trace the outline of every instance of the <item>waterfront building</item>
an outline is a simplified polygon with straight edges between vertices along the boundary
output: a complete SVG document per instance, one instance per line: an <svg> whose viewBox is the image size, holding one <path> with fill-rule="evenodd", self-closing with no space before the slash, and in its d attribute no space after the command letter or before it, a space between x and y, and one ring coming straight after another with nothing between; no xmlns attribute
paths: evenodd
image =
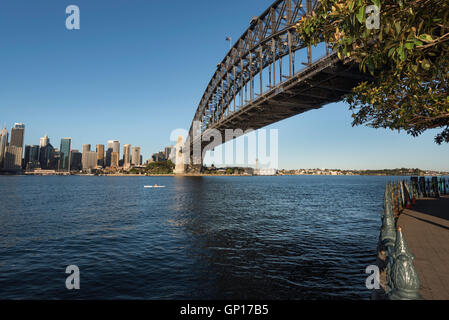
<svg viewBox="0 0 449 320"><path fill-rule="evenodd" d="M91 171L96 169L97 167L97 160L98 162L97 156L97 152L95 151L87 151L84 153L83 151L83 171L91 172Z"/></svg>
<svg viewBox="0 0 449 320"><path fill-rule="evenodd" d="M164 151L165 153L165 159L167 160L171 160L174 156L174 147L172 146L168 146L170 147L166 147Z"/></svg>
<svg viewBox="0 0 449 320"><path fill-rule="evenodd" d="M7 144L8 146L8 132L5 128L0 131L0 171L3 167L4 160Z"/></svg>
<svg viewBox="0 0 449 320"><path fill-rule="evenodd" d="M126 169L130 167L131 155L131 145L129 144L125 144L123 147L123 167Z"/></svg>
<svg viewBox="0 0 449 320"><path fill-rule="evenodd" d="M40 138L40 148L46 147L49 143L50 142L48 137L46 134L44 137Z"/></svg>
<svg viewBox="0 0 449 320"><path fill-rule="evenodd" d="M37 145L26 145L25 148L23 167L25 169L38 167L39 159L39 153L40 147Z"/></svg>
<svg viewBox="0 0 449 320"><path fill-rule="evenodd" d="M41 141L39 153L39 157L40 167L45 170L50 168L50 166L51 160L54 149L54 147L50 144L50 140L47 135L43 138L41 138ZM52 168L51 169L55 169L56 167Z"/></svg>
<svg viewBox="0 0 449 320"><path fill-rule="evenodd" d="M106 166L113 166L111 165L112 153L114 152L119 153L120 156L120 141L116 140L109 140L107 145L106 158Z"/></svg>
<svg viewBox="0 0 449 320"><path fill-rule="evenodd" d="M88 169L87 158L87 153L91 151L91 145L89 144L83 144L82 147L82 166L83 170L87 170Z"/></svg>
<svg viewBox="0 0 449 320"><path fill-rule="evenodd" d="M25 125L21 123L15 123L14 127L11 130L10 144L11 146L15 146L23 149L24 143L24 139Z"/></svg>
<svg viewBox="0 0 449 320"><path fill-rule="evenodd" d="M71 149L71 171L81 171L82 169L82 153L78 151L80 150L73 149L72 151Z"/></svg>
<svg viewBox="0 0 449 320"><path fill-rule="evenodd" d="M22 158L23 148L11 145L10 145L8 146L7 146L4 158L4 165L3 167L5 171L12 172L18 172L21 170L22 166Z"/></svg>
<svg viewBox="0 0 449 320"><path fill-rule="evenodd" d="M48 165L48 169L53 170L60 170L61 160L61 153L58 149L54 148L53 148L50 156Z"/></svg>
<svg viewBox="0 0 449 320"><path fill-rule="evenodd" d="M61 138L61 143L59 152L60 152L59 170L62 171L70 172L70 165L71 147L72 139L70 138L63 138L62 140Z"/></svg>
<svg viewBox="0 0 449 320"><path fill-rule="evenodd" d="M132 165L137 166L141 165L141 154L140 156L141 148L139 147L133 147L132 150Z"/></svg>
<svg viewBox="0 0 449 320"><path fill-rule="evenodd" d="M100 144L98 144L96 145L97 157L97 165L101 167L104 167L105 165L105 149L104 145Z"/></svg>
<svg viewBox="0 0 449 320"><path fill-rule="evenodd" d="M111 155L111 163L110 167L118 168L119 166L119 153L117 152L112 152Z"/></svg>

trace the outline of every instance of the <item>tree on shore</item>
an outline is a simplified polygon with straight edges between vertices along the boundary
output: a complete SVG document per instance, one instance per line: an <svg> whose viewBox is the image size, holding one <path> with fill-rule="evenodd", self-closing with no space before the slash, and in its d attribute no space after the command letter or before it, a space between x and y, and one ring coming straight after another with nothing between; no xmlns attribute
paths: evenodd
<svg viewBox="0 0 449 320"><path fill-rule="evenodd" d="M313 45L326 41L338 55L340 59L352 59L358 63L361 70L370 73L374 76L374 82L362 82L345 99L353 113L353 126L362 124L377 128L388 128L394 130L404 130L415 137L430 129L440 129L435 139L435 143L449 142L449 0L320 0L320 6L311 14L301 19L297 25L298 36L308 44ZM379 8L379 29L373 28L375 21L370 8L373 4Z"/></svg>
<svg viewBox="0 0 449 320"><path fill-rule="evenodd" d="M175 166L170 159L166 161L162 161L149 163L146 167L145 171L149 174L172 174L175 167Z"/></svg>

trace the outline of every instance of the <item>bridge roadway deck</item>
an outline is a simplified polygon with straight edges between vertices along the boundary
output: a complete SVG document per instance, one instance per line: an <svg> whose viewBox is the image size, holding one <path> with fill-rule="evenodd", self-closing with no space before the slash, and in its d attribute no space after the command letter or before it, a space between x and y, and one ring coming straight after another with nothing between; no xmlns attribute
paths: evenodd
<svg viewBox="0 0 449 320"><path fill-rule="evenodd" d="M421 285L421 294L425 300L449 300L449 196L445 195L438 199L426 199L418 200L413 209L406 209L400 216L397 224L403 228L404 235L411 252L415 257L414 263L418 273Z"/></svg>
<svg viewBox="0 0 449 320"><path fill-rule="evenodd" d="M373 80L370 76L359 71L358 65L349 61L343 62L334 53L317 61L276 86L247 104L240 109L225 116L208 129L216 129L222 133L222 143L225 143L225 129L241 129L245 131L249 129L255 130L285 119L311 110L320 108L327 104L340 101L356 86L361 82ZM208 145L208 151L218 145L211 145L207 142L202 142L202 151Z"/></svg>

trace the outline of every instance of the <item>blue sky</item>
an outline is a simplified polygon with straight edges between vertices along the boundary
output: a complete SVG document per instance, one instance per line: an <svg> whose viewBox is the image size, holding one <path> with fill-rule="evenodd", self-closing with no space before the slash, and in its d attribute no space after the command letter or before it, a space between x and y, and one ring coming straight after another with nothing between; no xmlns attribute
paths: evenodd
<svg viewBox="0 0 449 320"><path fill-rule="evenodd" d="M177 128L188 129L199 101L217 65L228 51L230 45L224 40L228 35L237 40L248 26L251 17L259 15L271 4L272 0L250 0L238 1L198 0L190 1L114 0L30 1L15 0L0 2L0 124L9 128L16 122L26 123L25 144L38 144L41 136L48 134L53 144L58 147L61 137L73 137L73 148L81 149L82 143L105 144L112 139L142 147L144 160L170 143L170 133ZM432 142L436 131L431 131L418 138L386 130L351 126L351 115L346 104L338 103L285 120L270 126L279 130L279 167L284 168L341 168L345 169L419 167L425 169L449 170L449 145L438 146ZM81 30L70 31L65 28L65 8L71 4L79 5L81 13Z"/></svg>

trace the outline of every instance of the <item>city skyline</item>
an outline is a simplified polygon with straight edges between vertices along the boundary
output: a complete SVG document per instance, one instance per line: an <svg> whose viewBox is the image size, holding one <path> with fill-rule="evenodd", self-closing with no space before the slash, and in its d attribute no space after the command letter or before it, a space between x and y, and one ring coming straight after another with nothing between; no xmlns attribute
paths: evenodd
<svg viewBox="0 0 449 320"><path fill-rule="evenodd" d="M72 164L71 157L73 152L80 153L80 170L91 169L95 167L114 167L128 169L134 166L142 165L148 162L161 161L169 158L174 149L173 145L168 146L158 149L163 151L152 152L148 158L143 157L141 153L141 147L130 144L121 144L120 140L107 140L107 144L96 144L96 149L92 150L92 144L81 144L81 148L74 147L72 138L61 138L59 141L59 148L52 147L61 154L61 146L65 143L67 144L66 149L70 150L67 160L62 161L70 161L57 170L63 171L68 170L68 164ZM11 146L11 142L8 143L8 137L14 137L14 147L20 148L22 152L22 165L26 167L28 158L33 158L32 154L38 154L38 161L41 161L42 154L41 150L51 144L52 139L47 135L39 138L39 144L26 144L25 124L15 122L11 132L17 131L17 129L23 130L18 133L10 135L6 127L0 130L0 147L4 146L2 144L6 136L6 143L4 152L2 153L0 148L0 163L5 161L7 148ZM355 168L327 167L316 165L317 166L287 168L279 167L278 170L356 170L354 171L410 168L409 169L415 168L429 171L442 172L448 172L449 169L445 169L426 167L402 166L391 167ZM108 151L115 155L115 164L108 163ZM90 155L89 165L85 165L85 156ZM224 148L224 144L214 149L216 151ZM126 165L126 154L128 151L129 163ZM93 158L94 154L96 166L93 165ZM209 164L204 163L206 167L214 164ZM219 167L226 167L227 165L219 165ZM234 165L229 165L229 167L237 167ZM22 140L23 146L19 147ZM19 150L17 150L16 154L20 154ZM1 169L4 169L2 163ZM250 165L247 167L254 167Z"/></svg>

